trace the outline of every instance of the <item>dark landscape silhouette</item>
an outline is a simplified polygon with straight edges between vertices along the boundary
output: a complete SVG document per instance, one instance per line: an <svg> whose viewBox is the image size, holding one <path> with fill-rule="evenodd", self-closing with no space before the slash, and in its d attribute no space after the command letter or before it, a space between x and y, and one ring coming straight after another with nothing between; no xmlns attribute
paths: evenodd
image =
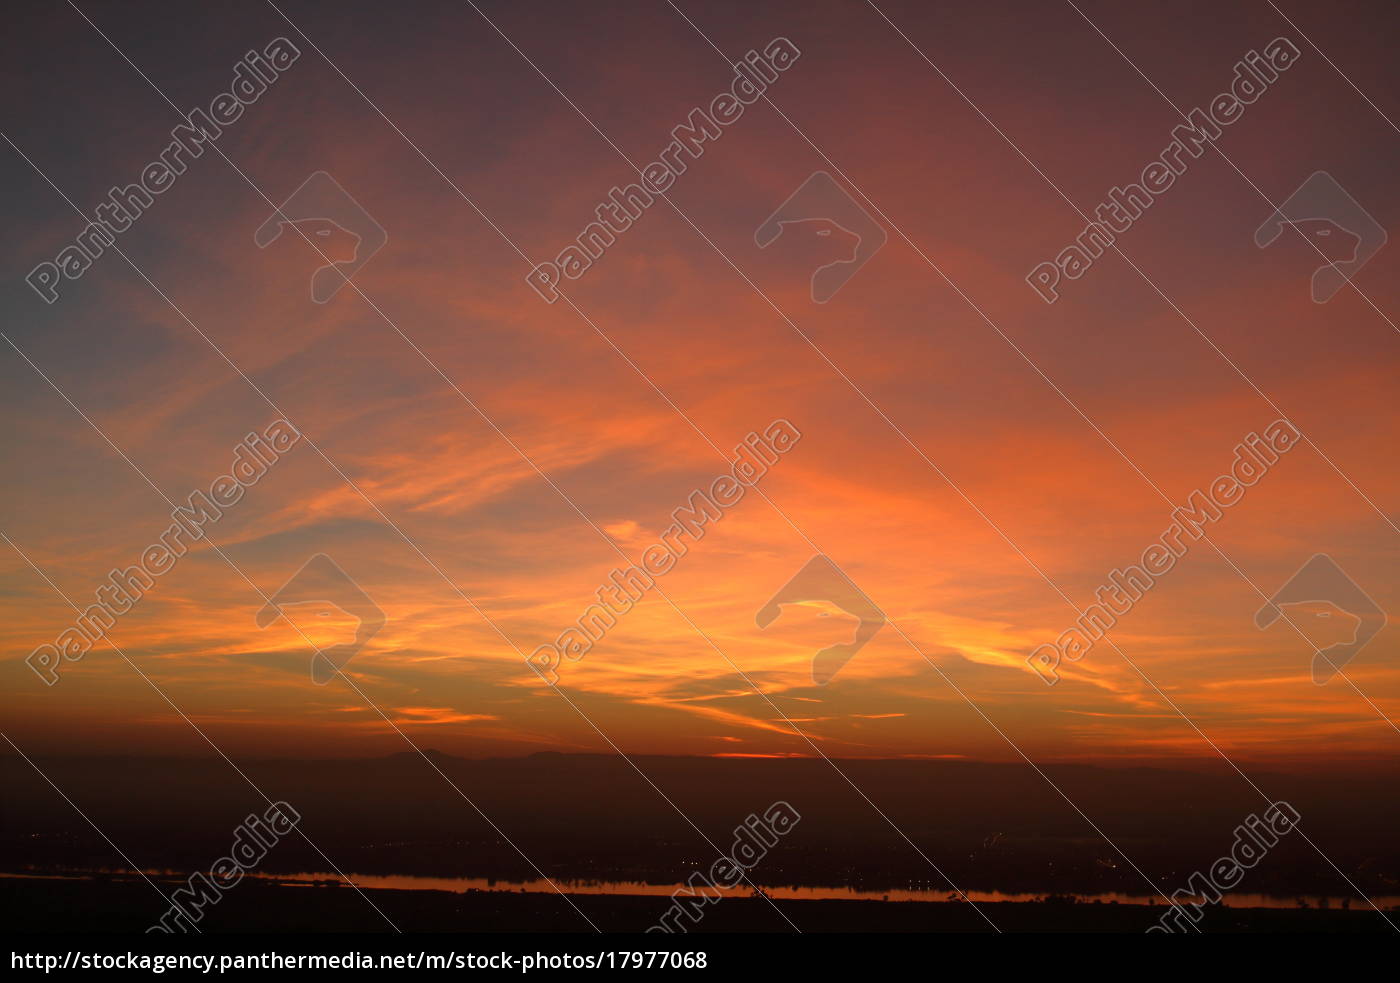
<svg viewBox="0 0 1400 983"><path fill-rule="evenodd" d="M1144 874L1167 895L1229 848L1234 827L1268 805L1235 774L1075 765L1048 766L1043 770L1127 856L1130 864L1038 775L1025 765L915 760L848 760L841 768L960 890L1029 894L1048 899L1038 904L1000 904L1006 921L1031 929L1048 917L1059 928L1143 930L1160 913L1147 906L1073 903L1074 896L1153 893ZM601 881L675 884L712 863L716 851L619 757L543 753L524 758L471 760L428 751L433 763L548 875L560 883ZM293 804L310 839L346 873L539 881L539 876L420 755L408 752L378 759L241 761L238 766L271 797ZM822 760L642 757L632 759L721 850L745 817L784 799L801 814L801 822L752 872L759 886L844 886L868 892L918 890L954 896L945 879ZM267 804L222 760L93 757L41 759L35 762L143 869L165 871L169 888L226 852L232 829ZM126 874L111 847L19 758L1 763L8 793L0 823L0 865L6 873L114 872L76 880L0 878L16 909L43 931L47 912L62 911L66 929L123 930L158 913L151 886ZM1400 801L1393 772L1351 776L1254 774L1259 787L1299 809L1305 833L1369 896L1400 895L1400 854L1393 837ZM460 929L463 912L484 929L573 931L586 925L548 889L539 893L374 891L386 907L422 930ZM264 928L275 913L296 926L323 930L374 929L375 915L362 898L333 877L319 888L293 887L247 877L212 914L214 930ZM975 929L986 925L956 898L949 904L824 900L786 901L811 925L846 930ZM1349 886L1300 836L1282 840L1237 887L1238 892L1300 899L1349 896ZM1234 927L1386 927L1359 897L1345 910L1222 910L1210 916ZM655 920L668 898L592 894L576 901L616 929L640 931ZM785 929L765 901L735 896L715 907L706 929ZM328 864L298 835L279 841L258 867L263 876L325 871Z"/></svg>

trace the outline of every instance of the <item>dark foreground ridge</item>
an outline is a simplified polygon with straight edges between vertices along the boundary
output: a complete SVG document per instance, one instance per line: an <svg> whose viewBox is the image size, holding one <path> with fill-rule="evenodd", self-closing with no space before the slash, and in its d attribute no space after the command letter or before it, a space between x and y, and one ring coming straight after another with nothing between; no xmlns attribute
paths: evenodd
<svg viewBox="0 0 1400 983"><path fill-rule="evenodd" d="M908 760L845 760L840 766L901 831L896 831L821 760L636 757L634 761L689 819L683 818L617 756L548 754L512 759L468 759L432 752L433 763L497 825L495 830L416 753L374 759L244 761L239 766L270 798L289 802L302 817L297 832L280 840L256 865L263 876L326 872L328 859L352 874L488 878L498 881L627 882L673 885L709 868L745 819L785 800L802 819L753 869L753 880L765 887L834 887L876 892L923 891L934 901L958 889L1044 896L1170 894L1230 849L1237 826L1269 805L1235 774L1073 765L1047 766L1045 772L1112 841L1111 845L1040 776L1024 765ZM1252 774L1260 788L1298 809L1301 829L1345 875L1345 879L1300 836L1287 836L1235 885L1235 894L1270 895L1313 910L1217 910L1208 918L1241 929L1385 923L1359 898L1347 910L1316 910L1316 897L1352 897L1347 879L1368 896L1400 896L1400 785L1393 770L1354 776ZM167 871L181 881L227 854L236 827L268 806L225 762L216 759L56 758L35 761L141 869ZM1 759L0 872L42 874L123 870L128 865L21 759ZM375 891L417 927L447 930L469 915L486 930L573 930L578 916L552 892L522 894L508 884L506 892ZM129 915L148 925L159 915L157 894L142 881L86 880L63 882L0 878L12 910L37 926L67 910L70 930L92 930ZM340 911L358 907L354 924L372 909L349 888L280 886L246 877L216 906L218 919L243 928L274 918L334 931ZM965 904L807 899L781 902L813 926L856 930L957 929L970 912ZM1008 926L1045 930L1089 925L1107 930L1140 930L1161 915L1160 907L1065 902L996 904ZM669 898L589 894L577 902L601 921L636 930L657 921ZM731 896L707 911L706 929L767 927L768 902Z"/></svg>
<svg viewBox="0 0 1400 983"><path fill-rule="evenodd" d="M592 933L592 929L568 903L556 894L374 890L364 892L402 931L417 933ZM124 880L99 883L66 881L21 882L0 879L0 897L11 914L8 931L18 934L92 932L143 933L160 901L144 880ZM241 884L208 912L198 927L206 935L225 933L383 933L392 931L357 892L345 886L285 887L250 881ZM991 932L987 922L963 902L778 901L782 914L804 933L842 932L863 933ZM1165 906L1049 902L978 904L1002 932L1085 932L1142 933L1159 919ZM1386 922L1372 910L1238 909L1210 907L1200 921L1202 933L1257 932L1392 932ZM575 895L570 898L604 933L641 933L653 924L670 899L655 897ZM763 899L733 897L709 908L690 934L769 932L791 933L794 929Z"/></svg>

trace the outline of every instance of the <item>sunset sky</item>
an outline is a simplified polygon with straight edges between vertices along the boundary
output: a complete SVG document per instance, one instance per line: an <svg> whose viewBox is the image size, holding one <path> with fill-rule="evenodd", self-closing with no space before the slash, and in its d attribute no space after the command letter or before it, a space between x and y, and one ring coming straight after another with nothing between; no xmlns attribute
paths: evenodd
<svg viewBox="0 0 1400 983"><path fill-rule="evenodd" d="M1118 4L895 3L741 4L662 3L421 5L411 17L384 5L279 2L274 6L59 4L29 11L4 113L5 292L2 306L0 548L0 720L18 747L34 752L210 754L172 702L228 754L302 757L386 754L414 745L479 757L540 751L961 758L1008 761L1220 761L1207 738L1232 760L1311 769L1393 759L1400 747L1397 401L1400 248L1392 240L1327 304L1308 297L1318 254L1292 231L1262 250L1254 232L1313 172L1326 171L1383 227L1400 230L1394 14L1344 2ZM169 527L171 506L229 472L239 441L285 416L304 436L109 633L149 682L104 641L46 685L23 660L69 625L80 607ZM1283 416L1305 436L1213 526L1149 594L1092 649L1050 688L1025 659L1070 626L1114 568L1139 561L1189 496L1230 470L1237 445ZM691 495L728 471L731 447L783 419L802 439L735 505L581 661L562 664L556 692L522 658L570 626L614 568L639 561ZM1161 154L1181 116L1230 88L1237 62L1282 36L1302 52L1217 141L1146 212L1051 306L1024 279L1077 237L1095 206ZM73 241L111 188L136 182L186 113L228 90L239 59L282 36L302 54L117 240L117 245L47 305L24 278ZM787 38L801 55L672 185L552 306L525 279L574 240L613 187L633 183L691 113L731 87L733 60ZM812 301L810 243L754 241L762 223L818 170L858 202L888 240L826 304ZM260 249L253 237L278 204L324 170L387 232L387 243L324 305L310 299L316 250L290 230ZM1311 679L1313 648L1351 637L1347 617L1290 609L1298 627L1255 628L1256 609L1315 553L1326 553L1390 616L1381 632L1326 686ZM305 609L260 629L264 599L324 552L386 616L341 680L313 683L310 645L347 641L354 627ZM836 608L790 606L764 630L754 616L817 552L827 555L889 620L826 686L812 682L812 653L852 636L856 621Z"/></svg>

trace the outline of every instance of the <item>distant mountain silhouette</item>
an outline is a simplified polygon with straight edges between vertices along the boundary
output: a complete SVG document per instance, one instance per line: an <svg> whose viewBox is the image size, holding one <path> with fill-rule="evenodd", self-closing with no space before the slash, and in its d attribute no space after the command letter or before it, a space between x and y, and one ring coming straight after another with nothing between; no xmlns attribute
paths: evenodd
<svg viewBox="0 0 1400 983"><path fill-rule="evenodd" d="M470 759L430 750L431 768L416 751L372 759L242 761L238 765L270 798L287 800L303 816L302 829L342 869L364 873L474 876L527 881L539 876L504 836L553 877L675 883L729 848L743 819L785 799L802 817L799 826L762 861L764 884L847 885L870 889L945 888L930 859L964 889L1070 893L1150 890L1140 874L1089 825L1086 815L1143 871L1169 889L1229 849L1237 825L1268 806L1237 774L1050 764L1041 769L1084 815L1027 765L925 760L843 760L840 767L890 822L820 759L735 759L641 756L631 759L669 801L618 756L545 752L519 758ZM237 824L267 803L222 759L40 758L35 761L139 866L202 870L226 852ZM1393 769L1361 776L1250 774L1259 787L1299 809L1307 835L1360 886L1373 893L1400 894L1400 783ZM123 866L111 847L20 758L0 758L0 869ZM1332 868L1300 838L1286 839L1248 876L1240 891L1337 893L1345 889ZM327 861L295 835L274 847L262 864L270 872L320 871Z"/></svg>

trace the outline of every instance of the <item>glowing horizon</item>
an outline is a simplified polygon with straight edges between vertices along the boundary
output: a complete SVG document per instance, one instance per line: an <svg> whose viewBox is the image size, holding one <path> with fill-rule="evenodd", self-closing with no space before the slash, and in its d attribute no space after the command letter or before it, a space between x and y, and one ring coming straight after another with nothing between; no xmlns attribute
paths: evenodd
<svg viewBox="0 0 1400 983"><path fill-rule="evenodd" d="M1318 259L1304 237L1257 245L1255 231L1313 173L1325 170L1382 226L1399 220L1393 132L1306 41L1264 3L1213 13L1094 9L1095 23L1184 111L1228 90L1237 62L1287 35L1302 53L1217 140L1177 178L1092 267L1047 305L1025 277L1083 230L1085 213L1159 154L1182 118L1088 23L1063 11L886 9L910 41L860 3L803 13L684 7L703 35L663 4L611 22L612 52L580 48L606 15L564 7L543 18L503 5L488 14L548 80L469 7L425 10L414 50L374 44L402 27L374 12L192 13L182 45L105 10L89 14L184 113L227 91L241 57L285 36L300 53L133 222L111 249L44 303L23 276L72 241L113 185L135 181L168 144L181 116L77 16L34 26L54 38L34 76L82 87L60 131L37 105L12 114L8 159L13 222L4 366L8 475L0 518L5 730L29 753L206 753L209 747L171 702L228 754L303 757L387 754L415 745L475 756L551 751L763 757L813 756L1126 763L1220 759L1327 769L1400 752L1396 555L1396 245L1383 247L1325 304L1308 294ZM735 58L785 37L801 55L697 153L552 305L527 280L691 118L737 83L706 37ZM138 563L194 492L207 492L280 417L299 433L95 644L46 683L25 660L72 624L113 572ZM1114 571L1141 561L1165 528L1281 419L1299 434L1099 640L1049 687L1026 658L1073 626ZM1314 681L1313 655L1357 630L1345 606L1293 604L1287 620L1256 628L1257 611L1316 553L1329 556L1381 611L1375 636L1324 686ZM312 278L344 243L269 217L321 171L388 235L342 288ZM650 553L699 489L714 497L746 439L780 420L802 435L678 552ZM824 685L813 680L815 653L855 637L865 613L805 595L760 629L759 611L817 555L829 559L882 620ZM600 603L598 589L628 563L650 570L656 582L559 671L560 696L525 661ZM318 554L356 585L383 624L297 598L293 620L258 613ZM796 220L781 207L820 173L856 207L803 241L758 235ZM1318 44L1378 73L1390 62L1385 39L1352 22L1308 23ZM344 645L362 643L324 686L313 681L312 647ZM816 283L817 259L845 263L843 233L866 244L853 271ZM971 38L1002 35L997 63L973 54Z"/></svg>

